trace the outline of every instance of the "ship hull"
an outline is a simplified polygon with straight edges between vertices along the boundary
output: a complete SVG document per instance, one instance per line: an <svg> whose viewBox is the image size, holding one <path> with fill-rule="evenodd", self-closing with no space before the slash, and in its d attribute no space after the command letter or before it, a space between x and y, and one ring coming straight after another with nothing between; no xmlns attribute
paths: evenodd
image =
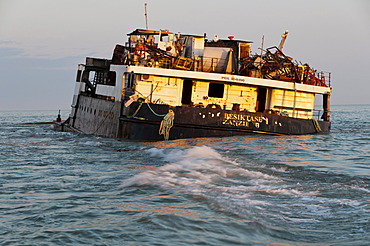
<svg viewBox="0 0 370 246"><path fill-rule="evenodd" d="M322 133L327 133L330 129L330 122L307 119L300 119L278 115L251 112L245 111L225 110L218 108L171 107L167 105L142 103L135 102L125 109L121 103L104 100L80 95L79 101L75 115L70 121L66 123L63 129L72 129L84 133L113 138L124 139L157 141L164 140L165 136L160 134L160 127L165 115L172 109L174 113L173 124L169 129L168 139L196 138L201 137L221 137L252 134L291 135L296 135Z"/></svg>
<svg viewBox="0 0 370 246"><path fill-rule="evenodd" d="M299 119L277 115L239 111L217 109L176 107L177 108L171 108L174 112L174 122L169 133L169 139L193 138L202 137L220 137L240 135L255 134L288 135L297 135L321 133L328 133L330 130L330 122L321 121L306 119ZM160 125L164 117L156 115L164 115L170 108L166 105L144 104L135 103L131 108L131 113L135 113L140 106L140 110L136 113L135 117L125 116L120 118L119 138L141 140L163 140L164 136L159 134Z"/></svg>

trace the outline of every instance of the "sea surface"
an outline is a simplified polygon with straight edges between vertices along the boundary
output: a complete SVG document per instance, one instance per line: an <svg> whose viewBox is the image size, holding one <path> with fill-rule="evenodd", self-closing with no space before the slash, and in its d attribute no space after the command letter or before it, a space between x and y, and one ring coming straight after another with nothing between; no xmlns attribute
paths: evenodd
<svg viewBox="0 0 370 246"><path fill-rule="evenodd" d="M298 136L277 136L255 135L220 138L204 138L156 142L122 141L81 134L55 132L50 125L26 125L22 123L53 121L58 111L0 111L0 245L242 245L305 245L370 245L370 105L332 106L332 130L330 134ZM69 111L62 111L63 119L67 117Z"/></svg>

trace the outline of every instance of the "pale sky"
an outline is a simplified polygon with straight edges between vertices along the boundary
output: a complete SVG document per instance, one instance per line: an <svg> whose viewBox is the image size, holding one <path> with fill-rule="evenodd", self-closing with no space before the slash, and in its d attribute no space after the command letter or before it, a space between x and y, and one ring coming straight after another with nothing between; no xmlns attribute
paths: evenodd
<svg viewBox="0 0 370 246"><path fill-rule="evenodd" d="M253 41L252 53L256 53L261 46L261 37L265 36L265 47L278 46L283 32L289 29L289 34L284 47L285 54L318 70L331 71L333 89L332 104L370 104L370 0L261 0L257 1L247 0L190 0L184 1L154 0L0 0L0 110L40 110L49 109L54 110L70 108L75 81L77 65L84 62L87 55L105 58L111 58L115 43L125 44L126 34L137 28L145 28L144 3L148 3L149 29L168 29L173 32L202 35L206 33L208 38L212 40L216 33L221 39L233 35L236 39Z"/></svg>

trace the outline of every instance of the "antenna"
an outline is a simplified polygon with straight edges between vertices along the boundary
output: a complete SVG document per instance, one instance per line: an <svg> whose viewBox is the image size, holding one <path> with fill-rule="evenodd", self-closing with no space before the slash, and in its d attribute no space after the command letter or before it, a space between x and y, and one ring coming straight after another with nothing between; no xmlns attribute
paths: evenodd
<svg viewBox="0 0 370 246"><path fill-rule="evenodd" d="M144 4L145 8L145 16L146 26L146 30L148 30L148 24L147 11L147 3Z"/></svg>
<svg viewBox="0 0 370 246"><path fill-rule="evenodd" d="M259 77L260 75L262 79L263 76L262 75L262 58L264 47L264 35L262 36L261 49L260 57L259 72L260 72Z"/></svg>

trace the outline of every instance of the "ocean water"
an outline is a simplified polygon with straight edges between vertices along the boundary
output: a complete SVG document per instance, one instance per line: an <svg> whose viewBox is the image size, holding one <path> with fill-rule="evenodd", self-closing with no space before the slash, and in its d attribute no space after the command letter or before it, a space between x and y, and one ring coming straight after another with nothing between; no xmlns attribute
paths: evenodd
<svg viewBox="0 0 370 246"><path fill-rule="evenodd" d="M156 142L120 141L87 135L55 132L50 125L25 125L21 123L51 121L56 117L57 111L34 111L0 112L0 245L277 245L370 245L370 105L332 106L332 130L330 134L298 136L275 136L255 135L221 138L205 138ZM63 111L64 119L69 112Z"/></svg>

